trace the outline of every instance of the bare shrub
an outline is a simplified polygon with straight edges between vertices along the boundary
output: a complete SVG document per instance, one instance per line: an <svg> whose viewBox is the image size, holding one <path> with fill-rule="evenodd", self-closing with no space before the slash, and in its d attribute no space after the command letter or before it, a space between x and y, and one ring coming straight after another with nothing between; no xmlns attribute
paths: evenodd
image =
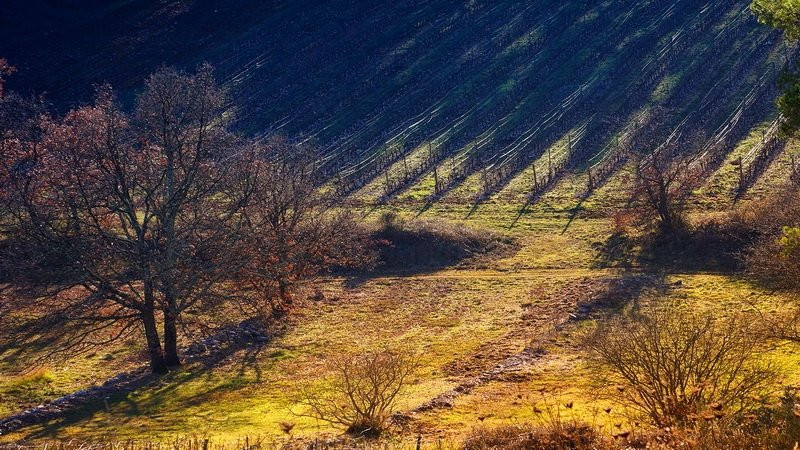
<svg viewBox="0 0 800 450"><path fill-rule="evenodd" d="M599 326L588 339L588 346L597 362L609 371L601 378L614 398L632 411L634 415L643 417L659 427L688 424L704 420L718 420L734 417L757 406L760 396L768 392L776 380L777 371L764 357L768 350L763 335L755 326L755 321L741 314L724 320L716 319L710 314L686 312L673 305L662 309L613 320Z"/></svg>
<svg viewBox="0 0 800 450"><path fill-rule="evenodd" d="M735 213L731 219L741 227L748 229L755 238L753 244L744 254L744 260L747 271L752 275L769 282L782 289L795 290L800 289L800 199L795 191L788 191L772 199L759 201Z"/></svg>
<svg viewBox="0 0 800 450"><path fill-rule="evenodd" d="M409 351L392 349L378 351L355 355L345 355L337 357L330 362L327 373L319 383L309 383L300 388L298 402L308 408L304 415L345 427L348 433L363 436L378 436L385 430L399 398L408 386L413 382L413 378L419 367L419 358Z"/></svg>
<svg viewBox="0 0 800 450"><path fill-rule="evenodd" d="M782 449L797 448L796 442L800 442L800 405L794 389L788 389L777 404L760 408L734 421L705 421L686 427L643 431L629 441L629 448L668 449L686 449L709 450L724 449L733 450L768 449Z"/></svg>
<svg viewBox="0 0 800 450"><path fill-rule="evenodd" d="M668 235L686 229L686 223L684 215L687 200L693 188L697 185L701 175L695 164L694 158L681 155L670 149L660 149L650 155L637 160L634 181L631 192L630 204L638 225L645 227L655 227L659 231Z"/></svg>

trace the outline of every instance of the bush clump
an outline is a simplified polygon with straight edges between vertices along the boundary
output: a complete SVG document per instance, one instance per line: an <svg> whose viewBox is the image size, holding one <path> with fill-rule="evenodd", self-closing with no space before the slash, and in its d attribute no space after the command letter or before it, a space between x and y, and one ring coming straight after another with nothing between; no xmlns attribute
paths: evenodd
<svg viewBox="0 0 800 450"><path fill-rule="evenodd" d="M733 221L743 227L749 228L755 237L752 244L743 254L746 268L749 273L782 289L795 290L800 289L800 197L796 191L789 191L773 199L761 201L739 211L733 216Z"/></svg>
<svg viewBox="0 0 800 450"><path fill-rule="evenodd" d="M512 425L494 428L481 428L472 432L462 444L462 450L481 450L494 449L517 450L581 450L613 448L613 444L594 428L586 424L574 423L561 423L557 425L540 426L524 425Z"/></svg>
<svg viewBox="0 0 800 450"><path fill-rule="evenodd" d="M376 437L386 430L398 400L412 382L419 365L419 358L409 350L383 349L378 351L352 355L342 355L335 358L328 364L326 372L319 383L310 383L301 388L298 402L308 410L304 415L337 425L343 426L349 435L368 437Z"/></svg>
<svg viewBox="0 0 800 450"><path fill-rule="evenodd" d="M378 250L380 266L386 270L405 269L413 266L430 268L447 266L465 262L477 263L483 258L500 256L514 250L515 246L512 239L486 230L476 230L460 224L456 224L441 220L421 220L410 222L400 219L393 213L387 213L382 216L378 227L373 234L373 239L381 244Z"/></svg>
<svg viewBox="0 0 800 450"><path fill-rule="evenodd" d="M734 315L725 319L716 318L709 313L688 312L675 305L614 319L600 325L588 339L588 346L595 360L601 367L601 381L615 400L631 410L636 415L659 427L684 426L700 422L734 419L758 407L764 394L774 388L778 372L765 356L768 349L765 336L758 327L756 319L743 315Z"/></svg>

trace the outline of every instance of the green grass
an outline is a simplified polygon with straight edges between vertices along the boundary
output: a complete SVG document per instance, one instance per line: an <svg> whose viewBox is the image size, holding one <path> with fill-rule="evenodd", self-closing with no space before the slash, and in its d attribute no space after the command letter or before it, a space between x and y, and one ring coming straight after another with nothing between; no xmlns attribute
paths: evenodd
<svg viewBox="0 0 800 450"><path fill-rule="evenodd" d="M443 218L508 234L516 239L521 249L512 255L473 267L447 268L430 273L368 278L349 288L342 279L328 279L316 284L325 292L325 302L305 302L294 316L288 332L263 349L247 348L212 369L192 364L155 386L113 400L110 412L99 404L63 421L28 429L12 437L39 440L68 438L97 439L102 437L167 439L176 435L202 435L226 442L245 435L281 436L280 422L295 423L293 435L307 437L340 432L334 427L303 416L294 396L298 380L314 380L330 356L344 352L359 352L386 345L407 345L422 351L424 367L399 408L410 409L446 391L526 347L537 336L551 329L549 322L558 303L552 303L551 295L583 279L612 276L618 271L594 269L598 246L613 233L608 218L572 217L568 207L538 206L518 218L518 206L512 203L491 202L470 212L470 205L437 203L420 216ZM574 407L562 412L606 426L619 419L596 414L604 404L592 396L591 374L577 345L582 325L576 324L546 343L547 354L519 380L490 382L457 399L453 409L434 410L417 416L414 423L423 434L457 439L479 424L503 424L537 418L532 408L557 407L571 401ZM694 272L666 274L666 283L678 286L667 295L698 308L725 312L742 309L753 303L772 306L786 299L733 275ZM102 360L101 354L80 363L73 360L63 376L50 372L40 376L4 381L4 393L28 385L44 396L58 377L65 377ZM789 369L796 367L797 353L787 347L777 354ZM398 207L401 214L412 220L421 204ZM788 371L786 383L800 381L797 369ZM83 386L87 382L76 378L61 390ZM369 213L367 220L378 218L381 209ZM15 404L21 404L25 397L15 393Z"/></svg>
<svg viewBox="0 0 800 450"><path fill-rule="evenodd" d="M103 351L68 358L53 356L40 361L24 362L6 362L0 365L0 416L5 416L86 387L104 381L121 371L128 370L139 363L140 354L136 350L137 342L121 342L116 345Z"/></svg>
<svg viewBox="0 0 800 450"><path fill-rule="evenodd" d="M745 2L713 2L707 26L717 32L732 24L730 46L714 47L714 33L681 34L685 47L664 53L675 56L656 72L658 52L698 20L699 2L564 2L547 0L532 7L520 2L475 3L473 9L456 2L399 2L368 12L373 20L363 20L363 5L335 8L300 2L279 10L240 11L234 1L223 10L238 29L225 39L215 32L198 40L206 45L200 54L181 52L181 45L156 32L139 37L164 52L184 55L170 62L188 67L204 57L218 63L228 87L243 99L242 112L250 113L242 127L256 131L287 119L284 133L309 132L322 147L340 139L330 152L335 156L353 149L367 156L389 149L381 137L395 137L396 146L411 141L406 163L415 168L427 157L427 143L433 141L449 150L437 167L442 176L481 139L489 145L488 162L518 136L533 133L526 152L535 144L540 148L485 201L476 205L471 200L482 184L479 171L451 187L436 203L427 203L434 190L433 174L426 172L385 205L374 205L385 189L381 175L350 196L365 222L377 220L384 211L395 211L408 220L436 218L509 235L520 245L514 254L465 266L399 275L380 274L356 280L326 278L313 283L326 294L324 302L302 301L285 332L264 348L247 347L212 368L195 362L148 388L111 399L109 411L101 401L54 423L29 428L1 440L100 439L172 439L176 436L206 436L227 443L243 436L281 436L281 422L295 423L294 436L336 435L342 430L304 416L295 399L298 382L317 380L330 357L345 352L361 352L387 345L406 345L423 353L423 368L398 408L409 410L470 379L541 338L546 354L518 378L491 381L456 399L453 409L437 409L417 415L402 440L420 432L430 439L457 439L475 427L539 419L533 408L554 410L609 427L620 418L597 413L606 405L592 393L592 376L579 345L580 335L592 323L575 323L549 338L554 323L571 311L573 299L556 296L580 288L580 282L621 275L620 269L598 269L599 250L614 232L609 214L626 203L632 169L630 161L584 198L589 179L584 167L640 112L653 141L640 141L636 151L651 151L709 92L714 99L690 126L712 132L779 55L779 45L753 23L737 19ZM59 363L51 359L43 369L26 374L13 364L0 367L0 416L100 382L141 362L135 341ZM630 273L649 272L662 275L671 288L665 298L723 314L756 304L771 311L787 299L735 275L640 264L633 258ZM735 197L736 170L730 163L754 145L773 111L765 106L728 149L726 157L691 198L691 214L701 217L736 207L740 202L769 196L788 181L790 155L799 149L792 141L741 200ZM546 172L548 147L558 162L567 157L565 139L584 127L594 141L535 203L526 206L533 170ZM86 83L98 73L120 81L124 93L131 94L148 68L162 63L155 54L130 52L142 63L123 75L96 56L73 75ZM785 384L800 383L797 349L785 345L774 356L787 370ZM542 121L584 82L588 90L555 121L536 131ZM30 84L58 87L65 73L42 70L26 77ZM193 25L209 16L192 9L175 19L175 29L197 31ZM274 36L303 11L300 28L314 31L294 36ZM102 57L109 49L88 39L80 49ZM714 84L729 73L737 73L730 94ZM391 163L387 173L393 181L403 176L404 161ZM47 49L43 62L60 61L50 53L66 53L59 44ZM622 33L630 11L636 26ZM333 58L296 59L305 52ZM411 119L437 105L421 122ZM79 96L75 89L66 89L70 102ZM677 10L662 18L673 3ZM364 39L379 31L380 39Z"/></svg>

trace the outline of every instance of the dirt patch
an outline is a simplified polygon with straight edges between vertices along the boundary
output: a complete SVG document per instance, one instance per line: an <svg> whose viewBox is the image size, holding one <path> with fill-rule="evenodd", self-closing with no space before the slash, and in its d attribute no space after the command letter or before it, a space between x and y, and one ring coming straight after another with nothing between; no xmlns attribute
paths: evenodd
<svg viewBox="0 0 800 450"><path fill-rule="evenodd" d="M467 377L457 386L410 411L414 413L451 407L455 399L470 392L477 387L492 381L523 381L527 379L527 369L547 353L546 344L554 339L570 324L608 313L637 300L647 291L667 289L662 276L650 274L628 274L615 277L586 278L567 284L548 297L543 305L530 305L525 308L517 327L503 337L483 345L472 355L464 360L448 364L444 369L448 375ZM521 351L514 345L522 339L527 343Z"/></svg>

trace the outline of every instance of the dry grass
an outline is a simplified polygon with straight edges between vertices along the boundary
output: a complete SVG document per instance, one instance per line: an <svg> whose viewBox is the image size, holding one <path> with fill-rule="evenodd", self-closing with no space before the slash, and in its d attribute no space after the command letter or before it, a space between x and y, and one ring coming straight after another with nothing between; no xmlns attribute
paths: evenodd
<svg viewBox="0 0 800 450"><path fill-rule="evenodd" d="M562 424L555 427L542 427L519 425L514 425L496 428L482 428L471 433L463 443L462 450L485 450L492 449L515 450L586 450L602 448L610 448L612 444L589 425L579 424Z"/></svg>
<svg viewBox="0 0 800 450"><path fill-rule="evenodd" d="M512 236L520 250L470 264L432 269L424 273L382 274L358 280L335 278L317 281L313 287L324 294L319 300L304 303L286 334L262 349L243 350L214 368L191 367L155 388L139 391L112 402L110 413L100 407L69 420L32 428L4 439L22 439L38 443L54 439L99 440L151 439L162 443L191 432L208 435L212 442L235 442L238 437L261 434L273 441L284 434L281 423L292 423L292 438L303 442L339 433L335 427L293 415L290 391L297 379L311 379L333 356L353 349L355 344L364 343L375 348L385 345L418 343L427 355L418 380L398 407L401 411L414 408L527 346L542 330L551 329L548 319L553 311L570 311L566 300L550 294L578 279L606 277L617 270L593 268L598 248L612 233L612 224L604 218L571 217L570 210L578 201L573 194L584 184L567 178L529 210L520 215L520 205L509 203L484 204L470 214L470 205L436 204L408 224L413 227L422 219L434 217L476 230L492 230L496 236ZM530 402L516 398L522 392L534 393L543 387L554 403L575 402L571 412L579 422L592 423L599 411L598 425L608 434L621 417L606 418L602 410L608 404L592 395L591 371L574 335L583 325L575 323L544 344L547 354L518 376L491 382L457 398L452 408L418 414L399 439L403 448L414 447L417 432L423 436L423 448L435 447L441 437L444 446L455 444L476 425L503 426L534 419ZM683 273L676 267L677 275L664 274L666 284L682 283L665 295L684 302L687 308L727 313L755 302L767 311L783 297L734 276L701 272ZM99 381L102 375L90 376L97 368L111 370L117 363L103 363L104 352L89 360L75 359L56 374L60 392L78 389ZM583 205L598 210L612 203L621 184L616 178ZM798 367L796 353L790 348L776 356L786 367ZM420 205L400 206L400 216L411 218L420 212ZM796 369L787 373L785 384L800 380ZM367 216L367 220L376 220L384 208ZM4 373L0 378L0 385L12 379ZM17 410L17 398L6 397ZM650 270L633 263L636 270Z"/></svg>

